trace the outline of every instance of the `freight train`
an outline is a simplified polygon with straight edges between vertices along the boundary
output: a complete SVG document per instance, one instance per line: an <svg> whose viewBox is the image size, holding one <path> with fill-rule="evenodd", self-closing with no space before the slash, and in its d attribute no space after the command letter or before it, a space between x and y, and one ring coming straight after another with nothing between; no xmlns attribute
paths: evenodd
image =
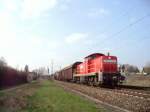
<svg viewBox="0 0 150 112"><path fill-rule="evenodd" d="M73 82L84 83L92 85L101 85L116 86L121 83L124 79L124 76L123 78L118 70L118 66L117 57L115 56L105 55L101 53L94 53L84 58L84 62L76 62L69 66L64 68L59 71L55 73L54 77L56 80L67 81Z"/></svg>

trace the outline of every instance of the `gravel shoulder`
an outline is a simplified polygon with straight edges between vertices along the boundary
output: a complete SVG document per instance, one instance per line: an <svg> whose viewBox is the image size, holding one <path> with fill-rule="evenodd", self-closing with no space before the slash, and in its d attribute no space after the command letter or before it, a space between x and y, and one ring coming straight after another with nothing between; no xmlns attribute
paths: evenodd
<svg viewBox="0 0 150 112"><path fill-rule="evenodd" d="M108 91L107 89L103 89L92 87L87 86L78 84L64 82L56 81L59 85L62 85L66 87L82 93L92 97L101 101L109 104L112 105L122 108L126 110L137 112L149 112L150 110L150 106L149 108L150 102L150 100L149 99L145 99L134 96L130 96L125 94L116 93L118 92Z"/></svg>
<svg viewBox="0 0 150 112"><path fill-rule="evenodd" d="M59 85L57 86L60 86L66 91L73 93L73 94L81 96L83 98L88 101L94 102L96 105L98 109L99 107L103 109L104 111L105 112L132 112L125 109L123 109L119 107L111 105L107 103L101 101L93 97L87 95L83 93L70 88L66 87L62 85L57 82L55 82Z"/></svg>

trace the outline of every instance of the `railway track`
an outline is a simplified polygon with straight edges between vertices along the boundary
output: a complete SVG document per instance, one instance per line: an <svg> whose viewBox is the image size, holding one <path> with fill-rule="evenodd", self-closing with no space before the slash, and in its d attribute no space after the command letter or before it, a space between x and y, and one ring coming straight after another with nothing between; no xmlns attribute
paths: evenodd
<svg viewBox="0 0 150 112"><path fill-rule="evenodd" d="M113 92L119 94L126 95L124 96L137 97L135 98L150 100L150 87L145 87L131 86L127 85L129 86L124 85L126 86L122 85L114 89L109 88L97 87L96 88L107 91ZM95 86L91 86L94 87L95 89Z"/></svg>
<svg viewBox="0 0 150 112"><path fill-rule="evenodd" d="M125 88L121 87L123 88L118 87L120 88L111 89L109 88L97 87L84 85L72 83L62 82L58 82L59 84L64 85L64 86L74 90L78 91L87 95L95 98L101 101L109 104L112 105L129 110L129 111L138 112L136 111L145 112L149 112L150 110L150 106L149 108L150 102L150 91L138 89Z"/></svg>
<svg viewBox="0 0 150 112"><path fill-rule="evenodd" d="M114 90L110 90L119 94L120 94L133 97L137 97L137 98L150 100L150 94L147 93L143 91L137 91L130 89L122 89L120 90L116 89Z"/></svg>
<svg viewBox="0 0 150 112"><path fill-rule="evenodd" d="M150 91L150 87L146 87L138 86L124 85L119 85L119 88L123 88L126 89L124 88L128 89L139 90Z"/></svg>
<svg viewBox="0 0 150 112"><path fill-rule="evenodd" d="M150 87L145 87L131 86L127 85L129 86L125 85L121 85L119 88L114 90L115 91L119 93L123 93L122 94L134 97L138 97L137 98L150 100Z"/></svg>
<svg viewBox="0 0 150 112"><path fill-rule="evenodd" d="M113 92L117 94L120 94L125 96L134 97L141 99L148 100L150 101L150 87L143 87L133 86L125 85L121 85L118 87L114 89L109 88L99 87L88 85L84 85L87 86L99 89L106 91Z"/></svg>
<svg viewBox="0 0 150 112"><path fill-rule="evenodd" d="M122 85L114 89L102 87L98 87L94 86L86 85L87 86L95 88L102 90L103 90L116 93L119 94L131 97L135 97L141 99L149 100L150 102L150 87L145 87L131 86L125 86L123 85L122 87Z"/></svg>

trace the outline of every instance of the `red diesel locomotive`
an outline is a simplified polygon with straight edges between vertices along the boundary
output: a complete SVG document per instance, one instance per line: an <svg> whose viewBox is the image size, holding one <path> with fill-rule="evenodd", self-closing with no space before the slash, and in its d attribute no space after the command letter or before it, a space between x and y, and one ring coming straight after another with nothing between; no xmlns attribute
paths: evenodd
<svg viewBox="0 0 150 112"><path fill-rule="evenodd" d="M68 81L79 82L83 83L87 83L91 85L96 84L109 85L113 86L117 85L122 82L123 79L122 79L120 74L118 70L117 57L115 56L111 56L107 55L107 56L103 54L99 53L94 53L84 58L84 62L77 62L63 69L56 73L55 78L59 80Z"/></svg>

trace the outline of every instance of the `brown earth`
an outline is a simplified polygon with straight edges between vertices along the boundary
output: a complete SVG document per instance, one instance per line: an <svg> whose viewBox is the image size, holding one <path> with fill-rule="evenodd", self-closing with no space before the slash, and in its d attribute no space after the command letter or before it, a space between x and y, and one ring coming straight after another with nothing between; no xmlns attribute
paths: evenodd
<svg viewBox="0 0 150 112"><path fill-rule="evenodd" d="M22 88L13 89L15 90L11 89L11 91L7 92L9 91L5 92L4 90L4 96L3 94L0 98L0 112L8 111L15 112L18 110L25 108L27 105L27 98L33 95L35 91L38 86L38 84L34 84L37 82L35 82L31 84L27 84L23 86L20 87Z"/></svg>

